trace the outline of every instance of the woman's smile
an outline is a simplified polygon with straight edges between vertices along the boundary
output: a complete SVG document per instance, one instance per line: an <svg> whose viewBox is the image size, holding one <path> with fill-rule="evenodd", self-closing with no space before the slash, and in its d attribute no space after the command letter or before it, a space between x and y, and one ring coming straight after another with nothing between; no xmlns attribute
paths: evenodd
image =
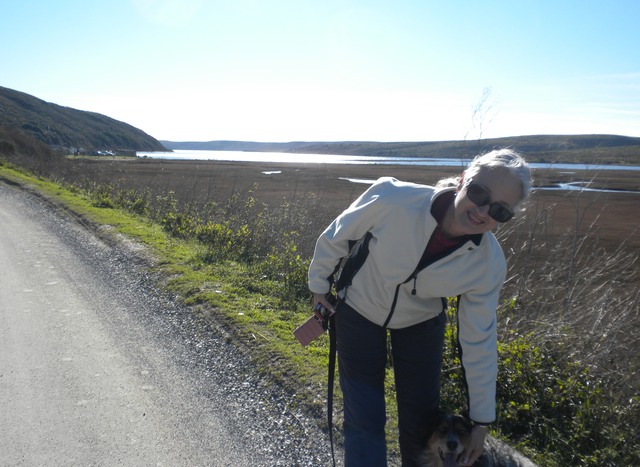
<svg viewBox="0 0 640 467"><path fill-rule="evenodd" d="M473 211L475 210L471 209L469 210L468 211L468 217L473 224L478 225L483 225L485 222L482 218L478 217Z"/></svg>
<svg viewBox="0 0 640 467"><path fill-rule="evenodd" d="M516 177L512 176L506 168L500 168L492 170L485 168L475 173L465 173L457 192L455 201L444 221L443 228L445 234L451 238L464 235L480 234L494 229L499 223L489 214L491 205L499 203L510 209L518 203L520 199L521 187L520 183ZM470 181L481 186L488 194L489 198L486 203L480 206L472 201L468 195Z"/></svg>

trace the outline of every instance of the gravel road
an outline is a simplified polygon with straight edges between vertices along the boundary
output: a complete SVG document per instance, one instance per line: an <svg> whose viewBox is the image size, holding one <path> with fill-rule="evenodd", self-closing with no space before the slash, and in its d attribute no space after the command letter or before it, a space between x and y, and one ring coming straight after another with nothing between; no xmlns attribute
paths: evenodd
<svg viewBox="0 0 640 467"><path fill-rule="evenodd" d="M159 291L140 250L129 242L106 240L77 219L28 192L0 180L0 466L330 466L328 438L307 416L292 409L292 396L259 376L248 359L217 329L203 329L192 316L191 311Z"/></svg>

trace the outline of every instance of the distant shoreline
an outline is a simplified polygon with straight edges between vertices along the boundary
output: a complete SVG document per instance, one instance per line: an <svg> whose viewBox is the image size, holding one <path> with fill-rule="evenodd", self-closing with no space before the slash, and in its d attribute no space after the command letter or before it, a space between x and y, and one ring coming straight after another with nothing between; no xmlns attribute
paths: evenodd
<svg viewBox="0 0 640 467"><path fill-rule="evenodd" d="M153 152L139 151L136 157L167 160L186 161L191 160L248 163L284 163L307 164L400 165L415 166L466 167L472 159L456 158L412 157L343 155L337 154L320 154L285 152L212 150L176 150L172 152ZM556 162L531 162L530 166L535 169L566 170L631 170L640 171L640 165L615 164L611 163L593 164Z"/></svg>
<svg viewBox="0 0 640 467"><path fill-rule="evenodd" d="M161 144L171 150L207 150L230 151L275 152L327 155L335 154L344 155L379 157L471 159L478 154L497 148L509 147L524 153L530 162L545 163L551 162L601 164L640 165L640 137L634 137L618 135L585 134L583 135L529 135L477 140L392 142L360 141L313 142L298 141L288 142L216 141L194 142L180 142L161 140Z"/></svg>

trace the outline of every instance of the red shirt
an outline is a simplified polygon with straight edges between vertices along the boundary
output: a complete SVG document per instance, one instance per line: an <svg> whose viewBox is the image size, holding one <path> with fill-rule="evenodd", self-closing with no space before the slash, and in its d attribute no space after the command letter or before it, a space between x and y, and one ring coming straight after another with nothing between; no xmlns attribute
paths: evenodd
<svg viewBox="0 0 640 467"><path fill-rule="evenodd" d="M431 209L431 213L437 221L438 225L435 229L428 243L424 253L419 264L429 262L433 259L458 245L466 238L464 237L449 238L444 235L440 226L443 219L447 211L455 199L455 192L447 192L438 197L434 202Z"/></svg>

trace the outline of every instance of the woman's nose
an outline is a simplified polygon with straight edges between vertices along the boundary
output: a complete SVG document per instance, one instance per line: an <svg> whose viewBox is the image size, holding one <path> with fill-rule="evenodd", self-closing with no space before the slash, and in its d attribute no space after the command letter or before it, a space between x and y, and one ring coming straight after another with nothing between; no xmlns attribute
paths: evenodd
<svg viewBox="0 0 640 467"><path fill-rule="evenodd" d="M477 206L477 211L482 215L488 215L489 207L489 205L484 205L482 206Z"/></svg>

